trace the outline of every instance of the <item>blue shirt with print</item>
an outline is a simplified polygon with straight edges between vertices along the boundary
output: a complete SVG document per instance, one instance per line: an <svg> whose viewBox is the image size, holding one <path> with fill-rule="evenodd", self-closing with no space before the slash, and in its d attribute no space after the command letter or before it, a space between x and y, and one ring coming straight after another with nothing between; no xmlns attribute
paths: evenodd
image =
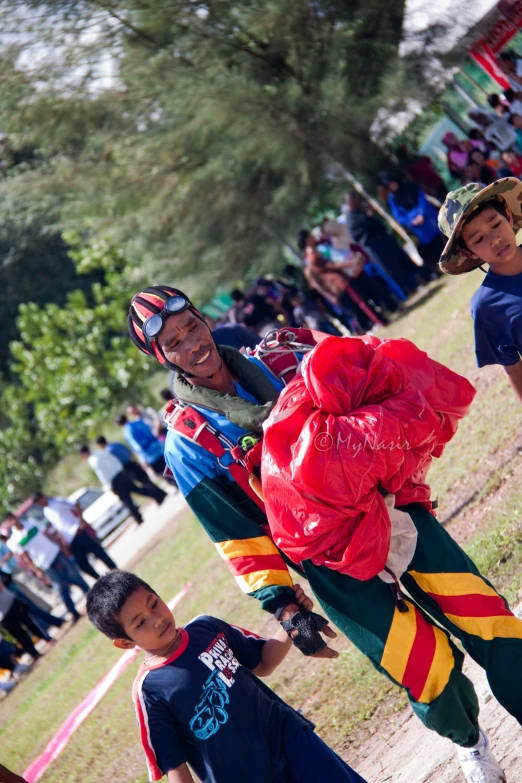
<svg viewBox="0 0 522 783"><path fill-rule="evenodd" d="M474 321L476 358L479 367L494 364L509 366L516 364L520 359L522 351L522 273L511 276L498 275L489 270L481 285L472 298L470 308Z"/></svg>
<svg viewBox="0 0 522 783"><path fill-rule="evenodd" d="M283 701L251 672L261 663L261 652L266 641L256 635L211 616L201 616L190 622L182 631L182 640L178 649L165 664L151 668L142 665L137 680L137 700L141 709L140 722L147 726L149 746L146 751L160 775L188 762L203 783L266 783L281 774L286 764L286 746L298 730L312 725Z"/></svg>

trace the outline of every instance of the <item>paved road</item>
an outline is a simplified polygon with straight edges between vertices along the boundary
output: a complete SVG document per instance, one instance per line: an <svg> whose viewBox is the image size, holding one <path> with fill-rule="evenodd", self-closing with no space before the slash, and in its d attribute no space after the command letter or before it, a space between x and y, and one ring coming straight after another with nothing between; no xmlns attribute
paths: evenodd
<svg viewBox="0 0 522 783"><path fill-rule="evenodd" d="M125 521L121 527L121 534L107 548L111 556L120 568L129 568L141 557L163 531L165 527L175 519L179 513L187 509L186 502L178 491L167 497L163 504L159 507L153 502L141 508L145 522L138 526L132 517Z"/></svg>

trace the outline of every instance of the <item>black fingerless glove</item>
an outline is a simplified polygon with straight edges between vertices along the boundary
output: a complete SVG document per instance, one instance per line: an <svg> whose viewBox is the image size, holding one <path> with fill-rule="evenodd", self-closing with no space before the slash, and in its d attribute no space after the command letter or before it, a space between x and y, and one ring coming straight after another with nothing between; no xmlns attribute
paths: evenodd
<svg viewBox="0 0 522 783"><path fill-rule="evenodd" d="M325 618L318 614L301 607L293 616L288 619L280 622L283 628L291 638L294 645L306 656L311 656L324 649L327 645L319 632L329 623ZM294 630L298 630L295 636L291 635Z"/></svg>

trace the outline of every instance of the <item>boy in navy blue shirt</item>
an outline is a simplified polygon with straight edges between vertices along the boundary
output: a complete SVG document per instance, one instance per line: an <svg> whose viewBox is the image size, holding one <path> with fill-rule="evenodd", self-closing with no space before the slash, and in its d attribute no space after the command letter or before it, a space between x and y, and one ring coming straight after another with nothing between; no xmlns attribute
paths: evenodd
<svg viewBox="0 0 522 783"><path fill-rule="evenodd" d="M439 213L439 228L449 238L440 261L441 270L449 274L462 274L488 263L489 268L481 286L471 299L471 313L474 320L476 357L479 367L494 364L503 366L512 386L522 403L522 249L517 246L516 233L522 226L522 182L515 178L503 178L484 188L478 184L472 183L449 194Z"/></svg>
<svg viewBox="0 0 522 783"><path fill-rule="evenodd" d="M190 783L193 779L188 764L203 783L315 783L322 780L343 783L364 783L363 779L314 734L312 724L296 712L258 679L271 674L284 658L293 644L282 628L269 640L210 616L200 616L181 628L177 628L171 611L151 587L133 574L116 570L101 577L87 596L87 610L90 621L121 649L142 648L146 654L133 687L133 694L150 780L155 781L167 774L169 783ZM296 598L307 612L313 605L297 585Z"/></svg>

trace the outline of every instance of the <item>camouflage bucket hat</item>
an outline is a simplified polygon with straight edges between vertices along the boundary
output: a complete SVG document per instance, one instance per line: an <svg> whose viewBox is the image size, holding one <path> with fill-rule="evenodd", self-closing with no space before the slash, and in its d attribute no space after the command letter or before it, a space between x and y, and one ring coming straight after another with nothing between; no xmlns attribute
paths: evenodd
<svg viewBox="0 0 522 783"><path fill-rule="evenodd" d="M505 177L484 188L479 183L471 183L448 194L446 199L439 212L438 221L439 229L448 239L440 259L439 265L442 271L448 274L458 275L472 270L479 267L483 263L479 260L472 259L465 255L459 243L460 233L464 223L477 208L487 200L497 200L503 203L510 211L513 217L515 234L522 226L522 183L519 179L511 177Z"/></svg>

